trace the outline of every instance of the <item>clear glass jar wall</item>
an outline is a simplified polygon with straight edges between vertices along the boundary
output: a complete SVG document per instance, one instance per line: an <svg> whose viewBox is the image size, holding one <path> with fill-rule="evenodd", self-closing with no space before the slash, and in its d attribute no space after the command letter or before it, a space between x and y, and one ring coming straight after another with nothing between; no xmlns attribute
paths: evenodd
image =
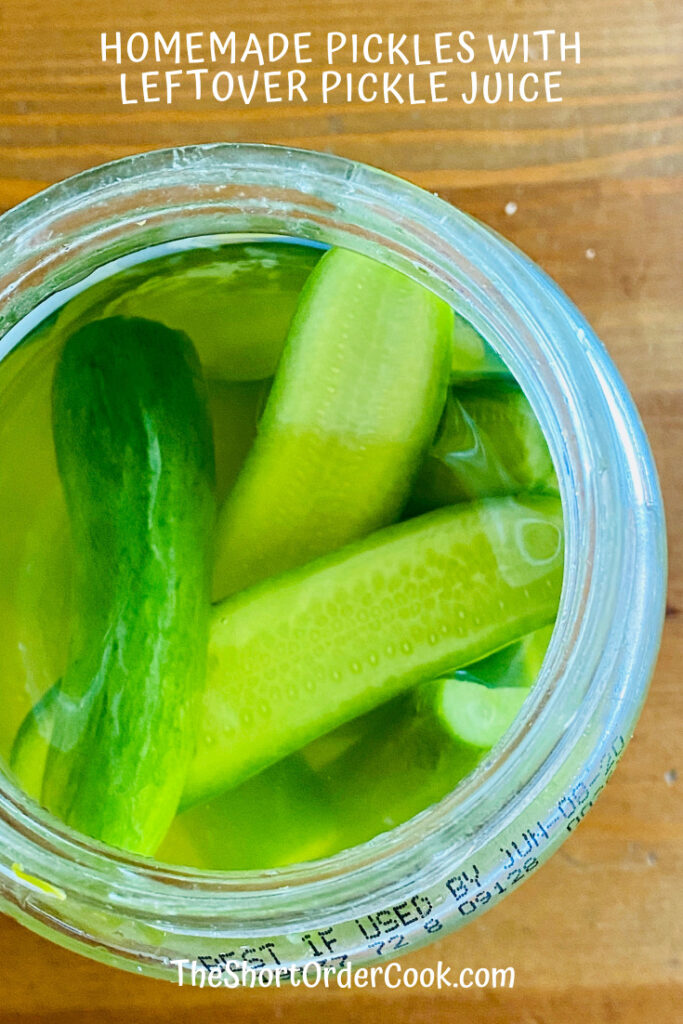
<svg viewBox="0 0 683 1024"><path fill-rule="evenodd" d="M540 678L509 733L488 759L446 799L390 833L324 861L265 872L209 873L170 868L118 853L68 830L22 794L7 776L0 786L0 888L3 910L52 940L108 963L176 980L176 958L219 966L234 958L257 967L351 960L355 966L379 960L377 940L386 959L415 948L474 918L535 871L579 823L609 777L637 720L656 656L663 617L666 561L662 504L649 448L634 407L613 365L585 320L547 276L509 243L436 197L375 169L321 153L236 143L143 154L84 173L49 189L0 218L3 267L0 273L0 359L19 341L22 319L46 299L120 256L171 240L213 234L254 232L301 237L363 251L420 280L456 307L498 351L522 385L546 434L560 480L566 535L565 578L558 622Z"/></svg>

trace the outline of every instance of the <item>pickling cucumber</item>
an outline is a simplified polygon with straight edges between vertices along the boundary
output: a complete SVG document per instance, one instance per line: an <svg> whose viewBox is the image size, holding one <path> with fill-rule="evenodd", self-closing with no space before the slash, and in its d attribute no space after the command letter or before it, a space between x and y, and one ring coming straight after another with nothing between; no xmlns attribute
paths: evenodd
<svg viewBox="0 0 683 1024"><path fill-rule="evenodd" d="M522 490L543 490L558 493L557 478L544 434L527 399L519 387L511 382L450 388L437 434L419 472L407 506L408 513L413 514L461 501L507 494Z"/></svg>
<svg viewBox="0 0 683 1024"><path fill-rule="evenodd" d="M446 303L406 276L370 258L343 249L331 249L321 258L303 289L254 444L240 474L219 515L213 593L216 600L334 550L395 520L399 516L423 457L433 437L444 404L449 374L453 313Z"/></svg>
<svg viewBox="0 0 683 1024"><path fill-rule="evenodd" d="M69 337L56 367L53 389L53 431L58 466L67 504L74 557L74 620L68 665L58 690L42 788L42 803L65 822L90 836L135 852L153 853L175 814L195 740L199 698L204 685L208 631L211 537L215 514L213 444L204 383L196 354L187 336L144 320L114 318L94 322Z"/></svg>
<svg viewBox="0 0 683 1024"><path fill-rule="evenodd" d="M389 527L323 558L253 587L222 602L213 610L207 678L197 746L181 803L186 806L231 787L321 735L419 683L481 658L555 619L564 566L561 501L548 495L478 501L437 511Z"/></svg>
<svg viewBox="0 0 683 1024"><path fill-rule="evenodd" d="M0 677L4 682L0 720L0 749L5 755L20 723L39 694L63 672L62 641L69 606L67 581L70 552L64 536L65 509L52 442L50 399L52 378L58 351L50 324L40 326L2 361L0 380L0 493L2 504L2 534L0 544Z"/></svg>
<svg viewBox="0 0 683 1024"><path fill-rule="evenodd" d="M502 737L519 711L536 678L553 628L551 624L473 665L451 677L428 682L329 733L238 786L177 816L157 855L158 859L212 869L265 869L333 854L402 822L447 795Z"/></svg>

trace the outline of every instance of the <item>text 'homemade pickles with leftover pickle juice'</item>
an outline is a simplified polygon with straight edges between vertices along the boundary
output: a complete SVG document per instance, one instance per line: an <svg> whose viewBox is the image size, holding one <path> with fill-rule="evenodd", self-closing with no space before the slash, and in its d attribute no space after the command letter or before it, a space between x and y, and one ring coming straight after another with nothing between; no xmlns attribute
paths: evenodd
<svg viewBox="0 0 683 1024"><path fill-rule="evenodd" d="M402 856L403 835L426 836L456 790L473 796L533 698L554 630L566 576L567 484L522 381L437 280L398 261L380 246L348 246L339 232L264 230L203 233L131 248L65 286L14 327L21 333L0 365L0 585L3 716L0 747L10 781L28 797L28 811L95 856L157 872L155 880L193 878L197 886L263 880L268 891L287 870L288 911L297 919L295 880L317 864L334 875L351 856L369 857L387 841L391 856ZM152 973L164 974L179 945L162 893L129 930L115 902L96 912L125 936L113 961L130 967L147 926L154 932L142 957ZM233 905L223 926L188 929L183 954L193 960L225 935L250 936ZM487 885L475 863L456 909L465 919ZM359 963L370 955L361 925L344 953ZM275 962L295 964L311 951L273 946ZM41 877L17 860L15 875L43 894ZM440 897L422 896L441 929L438 905L456 892L452 883ZM262 909L253 927L262 940L274 926ZM82 909L71 934L87 935L88 912ZM361 902L340 917L361 919ZM319 924L333 923L333 912L324 907Z"/></svg>

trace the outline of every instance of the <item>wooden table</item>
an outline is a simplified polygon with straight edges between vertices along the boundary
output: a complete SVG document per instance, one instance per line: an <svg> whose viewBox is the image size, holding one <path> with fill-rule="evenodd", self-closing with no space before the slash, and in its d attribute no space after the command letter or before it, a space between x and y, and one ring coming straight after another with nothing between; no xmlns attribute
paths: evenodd
<svg viewBox="0 0 683 1024"><path fill-rule="evenodd" d="M681 345L681 7L673 0L509 1L505 3L387 0L361 6L348 0L297 0L229 6L203 0L152 4L139 0L77 4L62 0L3 0L0 12L0 207L5 209L57 179L106 160L158 146L220 140L267 141L324 149L382 166L444 196L505 234L548 270L595 325L635 396L655 452L667 506L670 535L671 586L664 642L651 693L634 738L599 804L541 873L480 920L411 958L418 967L440 959L456 965L515 965L518 985L511 991L306 993L208 993L133 978L63 951L3 918L0 927L0 1024L12 1021L212 1021L217 1017L249 1021L268 1015L300 1022L318 1020L466 1021L527 1023L675 1021L683 1011L680 982L682 872L679 727L681 710L680 662L683 631L683 481L680 442L683 355ZM531 31L551 27L582 35L582 65L564 65L561 104L446 104L418 107L309 102L244 108L183 99L173 105L120 105L117 68L99 61L99 32L226 30L384 32L475 31L479 39L489 32ZM469 68L452 69L453 82L465 89Z"/></svg>

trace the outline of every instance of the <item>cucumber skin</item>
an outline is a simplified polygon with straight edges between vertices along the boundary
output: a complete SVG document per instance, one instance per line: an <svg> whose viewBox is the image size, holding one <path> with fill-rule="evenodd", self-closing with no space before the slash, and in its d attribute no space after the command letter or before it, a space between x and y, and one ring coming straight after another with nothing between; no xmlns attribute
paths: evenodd
<svg viewBox="0 0 683 1024"><path fill-rule="evenodd" d="M561 501L547 495L488 500L444 509L390 527L353 545L225 600L213 610L207 680L197 746L181 801L184 808L234 785L328 731L418 683L457 669L552 621L557 611L563 572ZM541 529L541 556L528 561L518 547L528 524Z"/></svg>
<svg viewBox="0 0 683 1024"><path fill-rule="evenodd" d="M320 260L304 286L254 444L233 489L219 513L213 595L215 601L337 549L398 519L435 431L446 399L451 357L453 313L449 306L423 286L370 258L342 249L331 249Z"/></svg>
<svg viewBox="0 0 683 1024"><path fill-rule="evenodd" d="M407 506L410 515L458 502L533 490L559 494L557 479L544 434L527 399L519 387L509 381L497 384L451 387L437 435L421 467Z"/></svg>
<svg viewBox="0 0 683 1024"><path fill-rule="evenodd" d="M56 370L53 388L53 426L58 465L68 507L74 554L75 617L69 664L60 686L42 790L43 803L72 827L112 845L140 853L153 853L175 814L195 740L199 699L204 685L209 616L210 542L215 516L213 443L204 383L196 354L188 337L145 320L114 318L93 323L69 337Z"/></svg>

